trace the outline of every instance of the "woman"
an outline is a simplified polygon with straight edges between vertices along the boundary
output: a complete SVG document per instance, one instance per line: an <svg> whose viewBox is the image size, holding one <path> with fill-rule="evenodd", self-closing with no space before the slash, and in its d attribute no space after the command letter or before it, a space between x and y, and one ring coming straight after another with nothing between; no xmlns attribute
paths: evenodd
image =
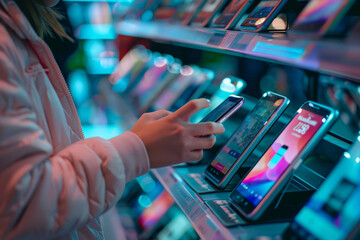
<svg viewBox="0 0 360 240"><path fill-rule="evenodd" d="M124 188L125 183L140 175L147 173L149 169L188 161L199 160L202 156L202 150L212 147L215 141L213 134L221 134L224 130L221 124L211 123L190 124L188 120L190 116L201 108L208 107L209 103L203 99L192 101L176 112L159 111L143 115L131 130L109 140L98 138L84 139L79 119L68 89L49 49L39 36L51 33L51 29L57 34L63 37L68 37L56 20L60 17L49 8L58 2L54 0L0 0L0 190L0 239L42 239L51 238L74 239L103 239L102 229L98 217L106 211L118 201ZM201 135L210 137L197 138Z"/></svg>

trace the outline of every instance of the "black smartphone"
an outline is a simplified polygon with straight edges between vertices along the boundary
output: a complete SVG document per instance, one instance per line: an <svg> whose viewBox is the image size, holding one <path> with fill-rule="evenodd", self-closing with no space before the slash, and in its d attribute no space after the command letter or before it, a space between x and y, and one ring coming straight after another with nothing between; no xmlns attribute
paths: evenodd
<svg viewBox="0 0 360 240"><path fill-rule="evenodd" d="M240 19L243 14L247 11L254 1L255 0L232 0L226 7L222 13L217 17L213 20L212 27L217 27L227 29L233 29Z"/></svg>
<svg viewBox="0 0 360 240"><path fill-rule="evenodd" d="M226 99L217 107L202 119L200 122L217 122L222 123L234 113L242 106L244 102L244 98L239 96L233 95L231 95Z"/></svg>
<svg viewBox="0 0 360 240"><path fill-rule="evenodd" d="M206 178L219 188L224 188L236 173L259 142L285 110L290 102L287 98L272 92L266 92L253 108L247 115L233 135L218 153L210 164L206 167L205 174Z"/></svg>
<svg viewBox="0 0 360 240"><path fill-rule="evenodd" d="M309 153L320 141L334 123L339 113L337 110L328 107L314 102L309 101L303 104L277 138L231 194L230 199L235 207L248 219L255 220L259 218L280 192L302 161Z"/></svg>
<svg viewBox="0 0 360 240"><path fill-rule="evenodd" d="M245 30L250 31L259 32L267 30L270 25L274 19L285 5L287 2L287 0L262 0L249 15L240 26L240 30Z"/></svg>

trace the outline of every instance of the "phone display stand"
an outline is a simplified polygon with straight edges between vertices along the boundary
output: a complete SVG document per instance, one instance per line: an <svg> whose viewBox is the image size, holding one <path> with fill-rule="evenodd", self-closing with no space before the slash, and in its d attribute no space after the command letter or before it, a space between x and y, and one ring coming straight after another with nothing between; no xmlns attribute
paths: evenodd
<svg viewBox="0 0 360 240"><path fill-rule="evenodd" d="M296 193L288 191L291 185L292 180L294 175L294 170L283 189L283 190L270 206L258 220L254 221L249 221L242 217L240 212L232 205L231 201L227 200L215 200L205 201L205 203L210 209L218 218L223 225L227 227L232 227L242 225L247 225L268 223L281 222L291 221L295 216L300 209L312 195L313 191L301 191Z"/></svg>
<svg viewBox="0 0 360 240"><path fill-rule="evenodd" d="M268 32L285 32L289 27L289 17L288 13L282 12L280 12L274 19L267 29ZM283 22L283 24L279 24L279 21Z"/></svg>
<svg viewBox="0 0 360 240"><path fill-rule="evenodd" d="M196 192L199 194L207 193L222 192L231 192L240 180L240 177L236 174L225 188L223 189L218 188L212 184L205 178L205 174L201 173L189 173L191 174L184 175L183 178L186 183Z"/></svg>

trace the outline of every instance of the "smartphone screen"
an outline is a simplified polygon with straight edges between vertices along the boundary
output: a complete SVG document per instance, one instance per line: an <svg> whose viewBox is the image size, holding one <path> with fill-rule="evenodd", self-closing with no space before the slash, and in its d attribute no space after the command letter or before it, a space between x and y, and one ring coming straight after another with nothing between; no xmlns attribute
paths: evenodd
<svg viewBox="0 0 360 240"><path fill-rule="evenodd" d="M243 154L244 151L249 148L249 145L254 142L255 138L258 137L259 133L274 115L284 105L289 104L285 97L271 93L266 93L257 103L252 110L247 115L238 128L229 140L206 169L206 174L211 176L211 178L217 182L220 182L228 173L233 166Z"/></svg>
<svg viewBox="0 0 360 240"><path fill-rule="evenodd" d="M176 14L178 20L183 21L187 21L183 23L187 25L190 21L193 14L198 10L197 8L201 6L204 0L187 0L189 1L184 1L184 5L181 7L180 8Z"/></svg>
<svg viewBox="0 0 360 240"><path fill-rule="evenodd" d="M341 160L327 178L316 193L310 199L295 217L295 221L292 223L290 228L294 235L299 235L301 231L304 239L314 238L323 240L328 239L340 240L343 239L353 239L348 236L360 222L360 208L358 207L360 196L360 136L353 145L350 151L345 153Z"/></svg>
<svg viewBox="0 0 360 240"><path fill-rule="evenodd" d="M155 85L160 83L163 78L162 77L168 69L169 65L174 63L174 58L170 56L159 56L154 59L154 61L153 66L148 69L143 76L139 83L133 90L131 93L137 100L138 102L136 103L138 106L143 105L148 98L148 93L153 89Z"/></svg>
<svg viewBox="0 0 360 240"><path fill-rule="evenodd" d="M131 5L125 14L125 18L128 19L141 18L141 16L144 12L148 10L152 11L154 9L159 5L161 1L159 0L135 0Z"/></svg>
<svg viewBox="0 0 360 240"><path fill-rule="evenodd" d="M310 102L303 105L297 112L293 118L257 163L242 181L230 196L232 200L241 207L242 210L247 214L251 213L262 201L285 172L288 168L293 166L294 161L307 144L321 127L326 124L331 113L331 109L320 107Z"/></svg>
<svg viewBox="0 0 360 240"><path fill-rule="evenodd" d="M245 21L240 25L242 26L260 28L267 20L275 10L284 0L262 0L256 7L249 15Z"/></svg>
<svg viewBox="0 0 360 240"><path fill-rule="evenodd" d="M353 2L353 0L311 0L306 6L302 12L300 13L292 27L291 30L299 31L312 32L319 32L322 28L329 28L331 25L325 26L329 23L330 25L332 21L339 16L340 11ZM327 29L323 29L324 32Z"/></svg>
<svg viewBox="0 0 360 240"><path fill-rule="evenodd" d="M244 98L232 95L233 96L230 96L225 100L217 107L202 119L200 122L222 122L238 109L242 106L244 102Z"/></svg>
<svg viewBox="0 0 360 240"><path fill-rule="evenodd" d="M222 14L214 21L214 25L219 26L225 26L229 24L229 23L237 13L241 12L245 7L245 6L249 4L250 0L232 0L229 4L224 10Z"/></svg>
<svg viewBox="0 0 360 240"><path fill-rule="evenodd" d="M213 71L207 69L199 68L198 68L195 75L193 80L191 83L186 89L175 101L170 107L169 110L171 111L175 111L182 107L184 105L189 101L193 99L199 98L207 88L211 82L214 78L215 75Z"/></svg>
<svg viewBox="0 0 360 240"><path fill-rule="evenodd" d="M168 109L176 100L187 88L191 84L194 79L194 76L199 73L198 72L199 70L190 66L184 65L180 71L180 73L179 77L178 77L172 81L170 85L162 92L154 102L152 108L156 110L164 109Z"/></svg>
<svg viewBox="0 0 360 240"><path fill-rule="evenodd" d="M201 23L205 21L210 18L213 13L214 15L214 12L217 8L224 0L208 0L204 6L201 10L197 15L193 22L196 23Z"/></svg>
<svg viewBox="0 0 360 240"><path fill-rule="evenodd" d="M124 56L119 63L114 72L110 77L110 81L113 85L114 90L121 93L129 90L129 88L146 70L152 57L152 53L143 46L139 45L133 48L127 53Z"/></svg>
<svg viewBox="0 0 360 240"><path fill-rule="evenodd" d="M222 80L220 85L210 99L211 104L210 107L203 109L200 110L191 116L190 121L193 122L198 122L227 98L232 95L239 95L241 91L245 88L247 84L244 80L234 77L227 77Z"/></svg>
<svg viewBox="0 0 360 240"><path fill-rule="evenodd" d="M138 219L138 222L141 228L144 230L150 229L154 227L158 222L165 214L174 203L174 200L168 192L164 190L159 195L152 203L150 206L143 211Z"/></svg>
<svg viewBox="0 0 360 240"><path fill-rule="evenodd" d="M181 7L183 3L183 1L179 0L163 0L161 4L154 12L154 19L159 20L164 20L174 18L177 10L177 9Z"/></svg>

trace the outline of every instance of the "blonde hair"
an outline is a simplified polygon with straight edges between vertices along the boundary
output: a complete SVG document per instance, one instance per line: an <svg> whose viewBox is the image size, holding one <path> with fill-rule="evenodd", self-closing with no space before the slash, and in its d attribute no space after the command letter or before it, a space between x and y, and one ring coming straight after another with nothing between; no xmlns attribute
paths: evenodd
<svg viewBox="0 0 360 240"><path fill-rule="evenodd" d="M58 35L61 38L65 38L73 42L73 38L69 37L65 30L59 22L59 20L63 19L63 16L59 13L51 8L46 6L43 0L15 0L30 22L37 33L42 39L46 35L51 36L49 37L54 37L54 33Z"/></svg>

